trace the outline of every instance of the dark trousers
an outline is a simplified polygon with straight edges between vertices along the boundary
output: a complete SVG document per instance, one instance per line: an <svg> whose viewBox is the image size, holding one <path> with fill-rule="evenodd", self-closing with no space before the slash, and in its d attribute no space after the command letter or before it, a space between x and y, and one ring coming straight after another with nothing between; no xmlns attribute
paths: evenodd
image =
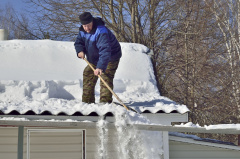
<svg viewBox="0 0 240 159"><path fill-rule="evenodd" d="M82 102L89 103L95 103L95 88L98 78L99 77L95 76L93 71L90 66L86 66L83 73L83 87ZM101 76L109 86L109 87L113 89L113 81L116 71L118 67L119 61L118 59L118 61L110 62L109 62L106 70ZM112 94L104 84L101 80L100 83L100 103L111 103L112 101ZM96 66L92 64L93 67L96 68Z"/></svg>

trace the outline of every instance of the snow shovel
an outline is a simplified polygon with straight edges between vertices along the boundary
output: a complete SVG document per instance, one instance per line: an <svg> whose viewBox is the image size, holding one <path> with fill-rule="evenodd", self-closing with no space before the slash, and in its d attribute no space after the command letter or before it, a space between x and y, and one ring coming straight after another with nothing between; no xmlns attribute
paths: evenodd
<svg viewBox="0 0 240 159"><path fill-rule="evenodd" d="M125 107L128 111L130 109L135 112L138 113L137 111L126 106L122 101L115 93L111 88L105 81L101 76L102 75L98 75L98 76L100 79L108 89L115 97L120 103L123 107L124 105L124 109ZM94 72L95 71L94 67L90 64L92 63L88 63L90 62L85 58L83 58L91 68Z"/></svg>

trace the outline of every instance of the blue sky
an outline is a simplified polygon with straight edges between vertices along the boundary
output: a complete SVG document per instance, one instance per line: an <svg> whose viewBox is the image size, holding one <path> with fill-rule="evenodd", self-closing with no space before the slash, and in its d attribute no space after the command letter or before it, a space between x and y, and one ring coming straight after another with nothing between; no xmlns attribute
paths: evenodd
<svg viewBox="0 0 240 159"><path fill-rule="evenodd" d="M1 8L5 8L5 5L9 3L13 6L13 8L17 10L18 11L23 11L23 13L26 8L27 8L25 3L21 0L0 0L0 6Z"/></svg>

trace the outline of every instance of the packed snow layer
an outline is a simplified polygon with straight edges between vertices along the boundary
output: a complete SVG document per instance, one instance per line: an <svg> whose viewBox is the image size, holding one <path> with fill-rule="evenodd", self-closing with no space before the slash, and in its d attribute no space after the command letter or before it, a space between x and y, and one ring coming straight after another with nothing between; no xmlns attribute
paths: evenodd
<svg viewBox="0 0 240 159"><path fill-rule="evenodd" d="M83 70L87 64L84 60L77 58L73 42L67 42L47 40L11 40L9 41L0 41L0 49L1 61L0 65L1 71L1 80L71 80L82 79L82 74ZM154 75L151 62L145 53L149 50L146 46L140 44L126 43L121 43L123 55L117 71L115 79L127 79L131 80L151 82L155 82Z"/></svg>
<svg viewBox="0 0 240 159"><path fill-rule="evenodd" d="M47 110L53 114L57 114L61 112L65 112L70 115L77 111L82 110L87 114L94 110L100 114L103 112L114 111L112 107L108 103L100 108L98 104L93 104L89 105L81 102L82 88L82 73L87 64L84 60L77 58L73 42L64 42L48 40L12 40L8 41L0 41L0 70L1 74L0 79L0 110L6 114L15 109L23 114L29 110L33 110L37 114ZM155 113L161 110L167 113L176 110L181 113L186 113L188 110L186 106L178 104L165 97L160 96L157 88L151 61L146 53L150 50L145 46L140 44L128 43L121 43L122 53L123 53L114 81L114 91L122 101L134 107L138 107L138 110L142 112L146 110ZM96 98L96 102L98 102L100 94L99 80L95 90ZM115 102L117 100L113 97Z"/></svg>

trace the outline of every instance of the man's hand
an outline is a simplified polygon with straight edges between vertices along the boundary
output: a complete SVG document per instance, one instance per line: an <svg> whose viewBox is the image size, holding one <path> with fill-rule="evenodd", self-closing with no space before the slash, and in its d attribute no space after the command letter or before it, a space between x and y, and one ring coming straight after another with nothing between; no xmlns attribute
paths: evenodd
<svg viewBox="0 0 240 159"><path fill-rule="evenodd" d="M94 75L96 75L97 76L102 74L102 70L98 68L94 71Z"/></svg>
<svg viewBox="0 0 240 159"><path fill-rule="evenodd" d="M84 59L85 57L85 56L84 52L79 52L78 55L79 58Z"/></svg>

